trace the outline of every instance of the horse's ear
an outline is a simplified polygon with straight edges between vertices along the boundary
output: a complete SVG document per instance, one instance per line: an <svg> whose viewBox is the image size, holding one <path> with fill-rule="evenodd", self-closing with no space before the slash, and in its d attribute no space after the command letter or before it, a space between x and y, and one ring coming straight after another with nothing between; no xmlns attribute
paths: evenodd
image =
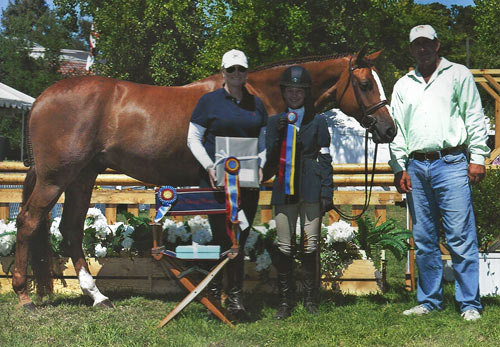
<svg viewBox="0 0 500 347"><path fill-rule="evenodd" d="M356 60L356 65L362 65L363 59L366 53L367 49L367 45L365 43L358 54L357 53Z"/></svg>
<svg viewBox="0 0 500 347"><path fill-rule="evenodd" d="M373 53L365 57L365 60L369 62L369 63L373 65L374 63L379 57L383 51L384 50L380 50L378 51Z"/></svg>

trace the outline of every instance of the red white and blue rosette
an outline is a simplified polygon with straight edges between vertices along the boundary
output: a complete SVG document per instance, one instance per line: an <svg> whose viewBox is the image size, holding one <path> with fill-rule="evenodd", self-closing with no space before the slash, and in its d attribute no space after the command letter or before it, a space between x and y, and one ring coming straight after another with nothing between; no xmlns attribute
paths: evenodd
<svg viewBox="0 0 500 347"><path fill-rule="evenodd" d="M175 188L171 186L162 186L159 190L156 194L157 194L158 201L160 206L157 209L157 213L154 220L155 222L159 222L171 208L173 203L177 200L177 193Z"/></svg>
<svg viewBox="0 0 500 347"><path fill-rule="evenodd" d="M239 160L235 157L227 157L224 163L225 175L224 183L225 189L226 202L227 216L226 222L227 230L229 236L233 242L233 244L238 244L239 236L233 233L232 225L238 222L237 218L240 195L239 176L240 164Z"/></svg>
<svg viewBox="0 0 500 347"><path fill-rule="evenodd" d="M285 134L280 154L279 173L279 181L282 188L284 183L285 194L290 195L294 195L295 160L297 135L297 128L295 125L298 117L295 112L288 112L286 116L288 123L287 127L285 129Z"/></svg>
<svg viewBox="0 0 500 347"><path fill-rule="evenodd" d="M290 112L288 112L286 116L289 124L295 124L298 118L298 114L292 111Z"/></svg>

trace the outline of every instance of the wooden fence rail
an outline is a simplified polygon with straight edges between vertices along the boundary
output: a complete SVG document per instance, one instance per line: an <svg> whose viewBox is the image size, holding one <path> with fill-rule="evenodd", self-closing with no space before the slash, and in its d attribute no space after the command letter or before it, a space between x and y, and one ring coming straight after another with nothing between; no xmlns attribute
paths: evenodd
<svg viewBox="0 0 500 347"><path fill-rule="evenodd" d="M141 182L122 174L108 171L98 176L96 185L123 186L146 186L145 190L134 190L130 188L120 189L97 189L93 191L91 198L91 204L105 203L105 215L109 224L116 223L117 207L125 204L127 211L135 215L139 215L139 204L149 205L149 214L151 219L156 215L154 190L151 185ZM333 165L334 171L334 186L361 186L365 185L364 165L354 164ZM403 196L395 191L374 191L371 196L370 205L374 206L375 219L380 217L379 223L386 221L386 207L402 201ZM22 185L27 169L20 163L6 162L8 163L0 163L0 185ZM362 270L352 270L356 273L349 278L345 277L342 282L346 286L357 292L364 293L368 290L378 290L379 283L375 276L365 278L366 269ZM335 205L351 205L353 214L359 214L365 201L365 192L360 190L356 191L341 191L335 191L333 197ZM0 188L0 220L9 218L9 204L22 202L22 188ZM270 190L261 190L259 197L260 213L262 223L268 222L273 217ZM375 172L374 182L375 186L392 186L393 176L388 165L377 164ZM133 279L125 283L112 281L112 288L121 287L134 284L134 289L138 282L142 286L143 282ZM338 220L341 218L332 210L329 215L330 223ZM64 204L64 193L57 202ZM149 278L150 291L152 289L152 274ZM102 279L97 278L99 286L103 286ZM10 278L8 284L2 285L10 289ZM273 182L265 182L268 187ZM374 268L368 271L374 274ZM163 289L170 286L162 286ZM145 260L151 262L151 259Z"/></svg>
<svg viewBox="0 0 500 347"><path fill-rule="evenodd" d="M152 189L153 185L139 181L128 176L110 170L98 176L95 185L116 186L145 186L147 190L139 190L125 189L121 190L113 189L94 190L91 199L91 204L105 203L105 215L109 223L116 222L117 209L118 205L126 205L127 211L138 216L140 204L150 205L150 217L155 216L155 202L154 193ZM334 164L334 186L364 186L365 182L364 165L360 164ZM23 185L27 169L21 162L1 162L0 167L0 185ZM386 220L386 206L402 201L402 195L394 191L374 191L369 204L375 206L375 217L381 217L381 222ZM353 213L358 213L364 203L365 195L364 191L335 191L334 196L334 204L339 205L351 205ZM0 188L0 219L7 219L9 215L9 203L22 203L22 188ZM375 169L374 186L392 186L393 178L390 167L385 164L377 164ZM261 222L267 222L272 218L271 191L260 191L259 204L261 208ZM330 212L330 222L336 221L340 217L334 212ZM64 193L57 202L64 204ZM265 185L269 187L272 181L268 181Z"/></svg>

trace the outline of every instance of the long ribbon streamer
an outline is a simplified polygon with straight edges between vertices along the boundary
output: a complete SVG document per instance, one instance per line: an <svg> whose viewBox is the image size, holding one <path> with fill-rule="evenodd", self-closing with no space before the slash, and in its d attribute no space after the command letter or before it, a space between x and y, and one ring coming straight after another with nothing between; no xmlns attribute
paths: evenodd
<svg viewBox="0 0 500 347"><path fill-rule="evenodd" d="M224 166L225 168L225 189L227 214L226 223L227 232L232 241L233 245L239 245L239 233L234 232L233 224L238 224L238 219L237 219L240 196L239 177L238 173L240 168L240 162L234 157L230 157L226 159Z"/></svg>
<svg viewBox="0 0 500 347"><path fill-rule="evenodd" d="M296 138L296 126L293 124L288 124L287 130L286 151L286 156L285 179L285 193L288 195L294 195L294 186L295 164L295 160Z"/></svg>
<svg viewBox="0 0 500 347"><path fill-rule="evenodd" d="M294 195L295 160L296 149L297 129L295 125L297 118L297 114L294 112L289 112L286 116L288 121L288 125L285 129L285 134L280 155L279 172L278 172L280 183L280 187L283 187L283 183L285 186L285 194L290 195Z"/></svg>

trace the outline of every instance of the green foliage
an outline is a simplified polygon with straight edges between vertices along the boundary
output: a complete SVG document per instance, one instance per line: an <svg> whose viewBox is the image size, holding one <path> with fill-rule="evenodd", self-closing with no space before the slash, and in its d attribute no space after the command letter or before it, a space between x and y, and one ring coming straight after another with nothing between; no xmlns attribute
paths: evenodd
<svg viewBox="0 0 500 347"><path fill-rule="evenodd" d="M276 246L277 238L277 231L275 228L271 228L268 223L265 223L261 226L268 230L266 233L259 232L255 227L251 227L253 231L258 233L259 236L253 247L245 254L249 257L251 261L255 261L258 255L266 251L268 252L271 257L271 259L275 259L277 252L279 252Z"/></svg>
<svg viewBox="0 0 500 347"><path fill-rule="evenodd" d="M0 77L3 83L7 84L29 95L36 97L46 88L61 78L58 70L60 65L59 58L61 48L83 48L81 41L73 38L72 34L62 22L61 18L57 16L56 12L49 9L44 0L21 0L9 4L3 12L1 21L3 29L0 35ZM36 59L29 55L35 44L42 45L45 49L44 56Z"/></svg>
<svg viewBox="0 0 500 347"><path fill-rule="evenodd" d="M375 222L369 217L361 217L356 221L359 227L357 236L355 241L360 248L366 252L366 256L374 261L375 266L380 266L381 260L381 250L389 250L399 262L406 254L410 247L410 246L406 240L413 236L410 230L398 228L394 220L390 219L383 223L377 226L380 216Z"/></svg>
<svg viewBox="0 0 500 347"><path fill-rule="evenodd" d="M326 243L326 229L322 227L321 234L321 254L320 252L321 270L322 274L327 274L333 278L341 276L344 269L355 259L360 259L361 255L358 248L353 241Z"/></svg>
<svg viewBox="0 0 500 347"><path fill-rule="evenodd" d="M130 237L135 241L132 245L131 251L136 253L141 256L150 251L153 243L152 233L151 228L149 224L150 222L149 218L145 217L135 216L129 212L125 212L124 215L126 219L126 224L134 228L134 230Z"/></svg>
<svg viewBox="0 0 500 347"><path fill-rule="evenodd" d="M478 244L480 249L486 251L489 243L499 238L500 234L500 218L497 217L500 210L500 201L499 197L500 187L500 170L494 169L488 169L485 178L479 183L472 186L472 194L474 206L474 210L476 221Z"/></svg>
<svg viewBox="0 0 500 347"><path fill-rule="evenodd" d="M482 53L478 57L477 61L484 67L494 68L500 66L500 36L498 35L500 31L500 2L497 0L475 0L475 4L473 16L476 23L474 29L477 36L477 44Z"/></svg>
<svg viewBox="0 0 500 347"><path fill-rule="evenodd" d="M83 48L81 41L73 38L72 33L54 11L50 10L44 0L19 0L10 3L2 12L0 34L0 81L35 98L39 96L42 91L62 78L59 72L59 56L61 48ZM21 128L21 115L18 111L14 117L6 117L2 114L0 120L0 134L9 138L9 143L12 150L20 148ZM29 55L35 44L45 47L44 57L35 58Z"/></svg>
<svg viewBox="0 0 500 347"><path fill-rule="evenodd" d="M54 0L57 9L67 22L77 23L76 7L80 9L80 15L92 17L100 33L98 48L104 62L97 67L100 74L141 82L168 85L184 84L218 72L222 53L234 47L246 52L252 68L273 61L305 56L350 53L358 51L364 44L368 44L369 51L384 50L378 65L386 90L390 96L391 85L415 64L408 50L408 33L413 26L424 23L432 24L438 32L441 42L441 53L449 59L463 64L467 63L466 40L470 43L470 65L477 67L495 67L499 54L493 54L500 46L493 43L498 42L498 2L494 0L481 0L476 2L477 7L453 5L449 8L438 3L423 5L410 0L305 0L301 1L233 0L162 1L158 0L140 1ZM492 46L493 50L482 49L483 45Z"/></svg>
<svg viewBox="0 0 500 347"><path fill-rule="evenodd" d="M22 119L21 115L13 114L9 114L5 115L0 110L0 135L6 137L8 140L9 147L12 149L19 148L21 141L21 128Z"/></svg>

